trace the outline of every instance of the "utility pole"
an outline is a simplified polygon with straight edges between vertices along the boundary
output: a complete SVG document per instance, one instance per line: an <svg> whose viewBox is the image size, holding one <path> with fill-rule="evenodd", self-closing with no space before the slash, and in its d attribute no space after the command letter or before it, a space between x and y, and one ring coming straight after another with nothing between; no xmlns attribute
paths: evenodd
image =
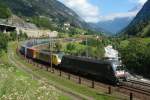
<svg viewBox="0 0 150 100"><path fill-rule="evenodd" d="M97 48L98 50L98 46L99 38L101 36L98 35L96 36L97 44Z"/></svg>
<svg viewBox="0 0 150 100"><path fill-rule="evenodd" d="M50 70L52 73L52 41L51 37L49 37L50 39L50 46L49 44L50 48Z"/></svg>
<svg viewBox="0 0 150 100"><path fill-rule="evenodd" d="M86 47L87 47L86 52L86 56L88 59L88 40L86 35Z"/></svg>
<svg viewBox="0 0 150 100"><path fill-rule="evenodd" d="M50 69L52 73L53 71L53 55L52 57L53 53L53 45L54 45L53 41L53 37L50 37Z"/></svg>
<svg viewBox="0 0 150 100"><path fill-rule="evenodd" d="M19 29L18 28L16 29L17 35L17 51L19 48Z"/></svg>

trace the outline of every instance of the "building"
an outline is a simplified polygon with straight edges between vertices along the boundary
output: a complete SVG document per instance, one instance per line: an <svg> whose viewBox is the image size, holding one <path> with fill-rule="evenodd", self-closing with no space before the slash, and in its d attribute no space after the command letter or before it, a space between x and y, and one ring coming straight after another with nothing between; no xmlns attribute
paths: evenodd
<svg viewBox="0 0 150 100"><path fill-rule="evenodd" d="M17 29L20 30L22 32L27 34L29 36L27 37L33 38L46 37L57 37L58 32L54 31L46 30L32 29L25 29L21 28L23 29Z"/></svg>
<svg viewBox="0 0 150 100"><path fill-rule="evenodd" d="M4 24L0 24L0 32L3 32L4 33L16 31L16 27L9 25Z"/></svg>
<svg viewBox="0 0 150 100"><path fill-rule="evenodd" d="M71 26L70 23L64 23L64 28L65 30L69 30L70 26Z"/></svg>

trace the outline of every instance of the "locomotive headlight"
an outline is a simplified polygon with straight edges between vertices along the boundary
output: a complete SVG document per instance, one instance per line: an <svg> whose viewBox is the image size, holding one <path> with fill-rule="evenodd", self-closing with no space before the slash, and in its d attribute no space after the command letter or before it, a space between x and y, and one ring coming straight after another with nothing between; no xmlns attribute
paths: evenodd
<svg viewBox="0 0 150 100"><path fill-rule="evenodd" d="M116 77L125 77L125 71L123 70L121 71L116 71Z"/></svg>
<svg viewBox="0 0 150 100"><path fill-rule="evenodd" d="M61 59L58 59L58 63L60 64L61 63Z"/></svg>

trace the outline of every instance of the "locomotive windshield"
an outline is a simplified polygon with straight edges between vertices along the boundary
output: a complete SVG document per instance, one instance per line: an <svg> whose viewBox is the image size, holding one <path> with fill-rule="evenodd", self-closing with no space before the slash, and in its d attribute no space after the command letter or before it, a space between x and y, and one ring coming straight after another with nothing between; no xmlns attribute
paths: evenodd
<svg viewBox="0 0 150 100"><path fill-rule="evenodd" d="M62 58L64 55L64 53L59 53L58 55L59 59L63 59Z"/></svg>
<svg viewBox="0 0 150 100"><path fill-rule="evenodd" d="M124 70L124 67L120 64L113 63L112 65L114 70L115 71L119 71Z"/></svg>
<svg viewBox="0 0 150 100"><path fill-rule="evenodd" d="M116 71L119 71L124 70L123 66L117 66Z"/></svg>

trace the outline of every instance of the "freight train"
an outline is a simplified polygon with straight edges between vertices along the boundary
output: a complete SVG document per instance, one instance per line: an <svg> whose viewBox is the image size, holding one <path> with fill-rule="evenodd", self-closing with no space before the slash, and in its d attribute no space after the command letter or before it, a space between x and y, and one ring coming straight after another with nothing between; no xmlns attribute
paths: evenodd
<svg viewBox="0 0 150 100"><path fill-rule="evenodd" d="M50 52L39 50L35 49L34 46L28 46L25 44L20 47L20 52L24 55L25 55L30 58L42 61L43 62L50 64L52 61L52 64L61 69L67 71L71 73L73 73L84 76L91 79L102 82L115 85L119 84L121 80L126 80L126 73L122 66L118 65L115 65L114 67L114 63L112 61L106 60L96 60L88 58L79 57L67 55L59 54L52 54L51 56ZM29 44L28 42L27 44Z"/></svg>
<svg viewBox="0 0 150 100"><path fill-rule="evenodd" d="M33 47L27 47L24 45L22 45L20 49L21 54L22 54L26 57L36 60L47 63L48 64L52 63L52 64L56 66L60 65L62 57L61 55L63 54L53 54L55 53L51 54L52 53L48 52L42 50L38 50Z"/></svg>

